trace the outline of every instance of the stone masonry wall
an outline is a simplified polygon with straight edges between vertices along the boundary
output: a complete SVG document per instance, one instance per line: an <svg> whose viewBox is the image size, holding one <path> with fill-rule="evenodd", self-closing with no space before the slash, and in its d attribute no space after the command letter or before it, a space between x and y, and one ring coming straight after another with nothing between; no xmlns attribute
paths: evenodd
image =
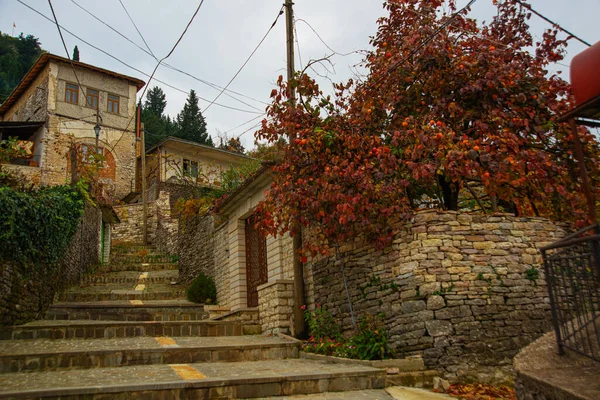
<svg viewBox="0 0 600 400"><path fill-rule="evenodd" d="M176 251L178 256L179 274L179 279L180 283L186 283L191 281L197 277L201 271L206 275L214 278L214 238L213 217L210 215L203 216L187 217L180 220L180 228L179 235L177 239L177 247Z"/></svg>
<svg viewBox="0 0 600 400"><path fill-rule="evenodd" d="M84 214L80 222L79 227L72 240L60 265L52 275L43 268L28 269L25 273L22 267L6 262L0 261L0 325L11 325L18 324L41 318L52 302L56 293L61 290L79 282L80 277L93 266L98 264L100 259L100 233L102 217L101 212L93 206L86 204Z"/></svg>
<svg viewBox="0 0 600 400"><path fill-rule="evenodd" d="M292 327L293 301L293 280L278 280L264 284L258 287L259 305L259 314L262 331L265 334L275 334L279 333L290 334Z"/></svg>
<svg viewBox="0 0 600 400"><path fill-rule="evenodd" d="M214 236L214 269L213 276L217 290L217 303L224 307L230 307L231 293L230 276L230 272L227 266L227 261L230 255L229 252L229 242L230 238L228 234L228 228L227 224L222 224L221 226L215 227Z"/></svg>
<svg viewBox="0 0 600 400"><path fill-rule="evenodd" d="M131 204L129 205L112 206L115 212L119 218L120 222L112 225L111 238L113 242L138 243L143 243L143 204ZM148 241L151 245L154 241L157 227L157 221L156 202L148 202L148 220L147 224L148 236Z"/></svg>
<svg viewBox="0 0 600 400"><path fill-rule="evenodd" d="M550 329L551 316L539 249L565 235L562 227L542 218L518 218L508 214L476 215L429 210L416 214L413 223L403 227L392 244L382 251L359 241L341 248L350 294L356 315L384 313L391 346L399 355L422 354L428 367L438 369L448 378L455 380L471 377L485 381L509 381L512 374L512 359L518 350ZM305 268L306 300L310 310L316 304L324 304L340 320L345 331L351 332L351 320L341 273L342 264L333 257L308 263Z"/></svg>
<svg viewBox="0 0 600 400"><path fill-rule="evenodd" d="M177 247L179 226L179 222L177 218L173 216L173 212L170 203L170 196L168 192L163 192L161 191L157 200L156 201L156 222L157 220L154 244L158 250L166 254L176 254L178 250Z"/></svg>

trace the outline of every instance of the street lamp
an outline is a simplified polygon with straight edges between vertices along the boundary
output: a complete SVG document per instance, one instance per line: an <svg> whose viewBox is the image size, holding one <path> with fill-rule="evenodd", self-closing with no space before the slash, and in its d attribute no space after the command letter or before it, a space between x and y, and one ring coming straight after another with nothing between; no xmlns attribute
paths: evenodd
<svg viewBox="0 0 600 400"><path fill-rule="evenodd" d="M97 122L94 128L96 139L96 151L98 151L99 139L100 127L98 123Z"/></svg>

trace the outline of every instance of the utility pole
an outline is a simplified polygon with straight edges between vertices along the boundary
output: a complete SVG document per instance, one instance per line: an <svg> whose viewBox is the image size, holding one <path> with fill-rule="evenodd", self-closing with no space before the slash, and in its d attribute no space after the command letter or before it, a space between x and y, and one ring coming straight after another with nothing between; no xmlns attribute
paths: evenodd
<svg viewBox="0 0 600 400"><path fill-rule="evenodd" d="M302 247L302 230L298 221L293 224L292 231L294 232L293 241L293 263L294 291L293 289L294 301L293 315L294 317L294 333L297 338L303 338L305 335L305 324L303 311L301 307L304 303L304 285L303 266L299 252ZM294 107L296 102L295 93L295 89L290 86L291 81L293 80L295 71L294 60L294 33L293 4L292 0L285 0L287 52L287 71L288 87L290 98ZM290 146L296 146L294 138L289 134Z"/></svg>
<svg viewBox="0 0 600 400"><path fill-rule="evenodd" d="M147 204L146 181L146 168L145 145L145 138L144 123L141 123L140 135L141 143L141 148L140 152L141 156L141 189L142 193L143 213L142 217L143 219L142 231L143 237L143 245L147 245L147 223L148 215Z"/></svg>

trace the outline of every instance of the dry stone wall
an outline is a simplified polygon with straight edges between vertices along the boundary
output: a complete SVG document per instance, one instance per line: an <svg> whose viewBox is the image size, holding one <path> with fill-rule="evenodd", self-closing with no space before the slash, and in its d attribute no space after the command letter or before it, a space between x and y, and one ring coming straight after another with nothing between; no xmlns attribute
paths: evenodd
<svg viewBox="0 0 600 400"><path fill-rule="evenodd" d="M354 309L357 315L384 313L392 347L401 355L422 354L428 367L440 369L446 377L453 379L472 377L486 381L501 381L509 379L512 373L512 359L517 351L551 328L551 317L539 248L564 236L564 227L541 218L518 218L508 214L476 215L433 211L418 212L411 224L400 230L391 246L381 250L360 241L342 248L342 263L333 257L310 262L305 269L307 301L310 308L317 304L327 305L333 314L340 319L345 331L351 332L351 321L341 271L343 264Z"/></svg>
<svg viewBox="0 0 600 400"><path fill-rule="evenodd" d="M214 259L215 247L213 219L211 215L202 216L186 217L180 220L181 229L177 238L177 250L179 270L179 279L180 283L188 283L197 277L201 271L206 275L214 278Z"/></svg>
<svg viewBox="0 0 600 400"><path fill-rule="evenodd" d="M25 272L24 268L8 262L0 262L0 325L11 325L18 324L41 318L52 302L56 293L61 290L79 282L82 275L89 271L91 267L98 264L100 259L100 238L102 215L100 210L86 203L83 217L80 221L79 226L59 266L52 275L43 268L28 268Z"/></svg>
<svg viewBox="0 0 600 400"><path fill-rule="evenodd" d="M157 200L156 201L156 219L157 221L155 235L154 244L158 250L166 254L177 254L177 247L179 224L177 217L173 215L172 209L170 205L170 196L168 192L163 192L161 191Z"/></svg>
<svg viewBox="0 0 600 400"><path fill-rule="evenodd" d="M130 243L143 243L143 204L130 204L128 205L112 206L115 212L119 218L120 222L112 225L111 237L113 242ZM149 244L154 242L157 226L157 211L156 202L148 202L148 220L147 224L148 238Z"/></svg>

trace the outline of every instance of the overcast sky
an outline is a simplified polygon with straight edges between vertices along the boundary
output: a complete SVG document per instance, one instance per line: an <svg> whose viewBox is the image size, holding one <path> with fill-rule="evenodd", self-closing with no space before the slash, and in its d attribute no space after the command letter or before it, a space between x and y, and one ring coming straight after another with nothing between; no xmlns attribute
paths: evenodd
<svg viewBox="0 0 600 400"><path fill-rule="evenodd" d="M226 85L260 41L275 19L282 5L282 0L205 0L190 29L167 63L200 79L221 86ZM308 62L332 53L302 20L308 22L330 48L341 54L369 48L369 37L376 33L378 18L385 15L381 0L296 0L294 7L297 29L296 68ZM260 121L266 102L278 76L286 74L285 19L282 15L254 56L229 88L252 99L228 93L239 100L223 95L215 103L244 110L240 111L213 104L207 111L208 102L201 100L200 106L206 119L209 132L214 139L217 130L235 138ZM60 24L83 39L144 73L150 74L156 65L154 59L78 7L75 2L140 46L145 46L118 0L54 0L53 4ZM154 54L160 59L168 53L182 32L198 4L198 0L122 0ZM600 39L600 25L596 19L600 14L600 0L531 0L531 6L592 44ZM0 31L7 33L18 33L32 34L40 39L43 48L54 54L65 56L56 26L16 0L0 0ZM64 31L65 38L70 54L75 45L79 46L81 61L148 81L148 77L93 48ZM193 89L202 97L210 101L218 95L219 91L188 76L161 66L154 77L185 91ZM345 81L354 74L353 67L361 61L361 55L353 54L348 56L334 55L335 74L329 76L336 82ZM186 94L154 81L149 86L160 85L167 95L167 113L174 117L184 105ZM494 10L490 0L477 0L470 14L480 20L490 20ZM568 56L561 67L567 80L569 59L586 47L572 40L568 49ZM51 14L47 0L20 0L50 18ZM549 24L534 15L531 20L532 32L539 37ZM247 149L253 147L253 129L240 137ZM469 0L457 0L459 8L466 5ZM325 89L331 86L327 80L320 80ZM232 129L254 118L258 118L244 126Z"/></svg>

